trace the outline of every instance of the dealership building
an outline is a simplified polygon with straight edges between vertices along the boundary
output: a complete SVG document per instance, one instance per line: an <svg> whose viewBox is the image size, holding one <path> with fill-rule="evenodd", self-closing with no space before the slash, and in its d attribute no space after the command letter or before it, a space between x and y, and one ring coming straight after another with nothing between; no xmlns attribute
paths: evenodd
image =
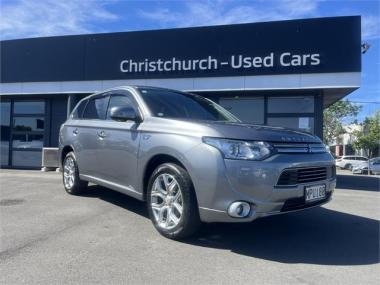
<svg viewBox="0 0 380 285"><path fill-rule="evenodd" d="M142 85L166 87L200 94L217 102L245 122L294 128L306 131L322 137L323 109L360 87L361 67L361 18L356 16L270 22L203 27L48 37L1 41L1 63L0 86L1 114L1 167L16 168L40 168L42 148L57 147L59 128L78 101L88 94L114 87L125 85Z"/></svg>

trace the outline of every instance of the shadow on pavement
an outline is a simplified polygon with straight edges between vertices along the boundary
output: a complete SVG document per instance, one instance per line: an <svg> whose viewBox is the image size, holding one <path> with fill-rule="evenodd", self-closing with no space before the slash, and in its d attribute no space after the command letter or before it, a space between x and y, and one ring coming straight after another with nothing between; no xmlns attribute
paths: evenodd
<svg viewBox="0 0 380 285"><path fill-rule="evenodd" d="M95 185L91 185L86 192L81 194L80 196L85 197L97 198L113 204L120 207L124 208L146 218L149 218L148 211L147 211L145 202L143 202L123 194L101 186Z"/></svg>
<svg viewBox="0 0 380 285"><path fill-rule="evenodd" d="M304 211L259 219L251 223L233 224L204 224L198 235L183 242L196 246L228 250L234 253L284 263L302 263L326 265L342 265L340 266L374 264L379 262L379 221L367 218L331 210L322 207L318 207ZM98 186L89 186L90 190L84 196L98 198L148 218L145 203L111 190Z"/></svg>
<svg viewBox="0 0 380 285"><path fill-rule="evenodd" d="M357 175L339 175L338 173L337 178L337 188L351 190L357 190L372 191L379 192L380 190L379 188L380 184L380 178L378 177L373 176Z"/></svg>

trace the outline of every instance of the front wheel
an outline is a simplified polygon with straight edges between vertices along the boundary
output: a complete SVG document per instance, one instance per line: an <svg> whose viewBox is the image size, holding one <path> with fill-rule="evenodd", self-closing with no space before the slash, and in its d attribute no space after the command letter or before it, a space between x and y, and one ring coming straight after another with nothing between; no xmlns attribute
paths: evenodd
<svg viewBox="0 0 380 285"><path fill-rule="evenodd" d="M349 164L345 165L344 169L348 169L348 170L352 171L353 167L352 164Z"/></svg>
<svg viewBox="0 0 380 285"><path fill-rule="evenodd" d="M197 201L191 180L186 170L176 164L170 163L166 163L159 166L153 173L149 181L147 192L147 197L148 211L153 224L160 234L171 239L181 239L189 236L193 234L199 229L200 223Z"/></svg>
<svg viewBox="0 0 380 285"><path fill-rule="evenodd" d="M84 181L79 178L79 171L76 159L74 152L69 152L65 157L63 163L62 167L63 167L62 173L63 175L63 184L65 189L67 193L74 195L80 194L81 193L86 190L88 183L87 181Z"/></svg>

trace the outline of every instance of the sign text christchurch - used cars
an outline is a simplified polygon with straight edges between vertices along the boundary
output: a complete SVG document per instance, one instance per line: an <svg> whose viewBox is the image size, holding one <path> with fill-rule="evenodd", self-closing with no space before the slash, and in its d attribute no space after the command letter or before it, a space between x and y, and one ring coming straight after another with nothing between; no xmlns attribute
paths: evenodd
<svg viewBox="0 0 380 285"><path fill-rule="evenodd" d="M278 55L272 52L266 56L256 56L256 57L240 55L232 55L228 60L221 60L211 56L198 59L187 59L185 60L174 57L166 60L160 59L151 60L147 59L140 61L129 59L122 60L120 63L120 71L124 73L151 72L189 71L198 70L216 70L222 67L229 67L235 69L268 68L278 66L288 67L305 66L314 66L319 65L321 61L319 53L309 54L294 54L289 52L285 52Z"/></svg>

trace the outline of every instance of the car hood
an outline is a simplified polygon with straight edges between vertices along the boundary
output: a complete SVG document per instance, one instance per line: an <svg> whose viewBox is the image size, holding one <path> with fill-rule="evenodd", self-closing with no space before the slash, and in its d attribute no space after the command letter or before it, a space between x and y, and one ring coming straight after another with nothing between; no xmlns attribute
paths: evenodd
<svg viewBox="0 0 380 285"><path fill-rule="evenodd" d="M208 127L212 129L219 134L219 137L234 139L247 140L259 140L271 142L304 143L321 143L321 140L317 137L311 134L297 130L289 129L281 127L274 127L268 126L247 124L243 123L221 122L204 122Z"/></svg>

